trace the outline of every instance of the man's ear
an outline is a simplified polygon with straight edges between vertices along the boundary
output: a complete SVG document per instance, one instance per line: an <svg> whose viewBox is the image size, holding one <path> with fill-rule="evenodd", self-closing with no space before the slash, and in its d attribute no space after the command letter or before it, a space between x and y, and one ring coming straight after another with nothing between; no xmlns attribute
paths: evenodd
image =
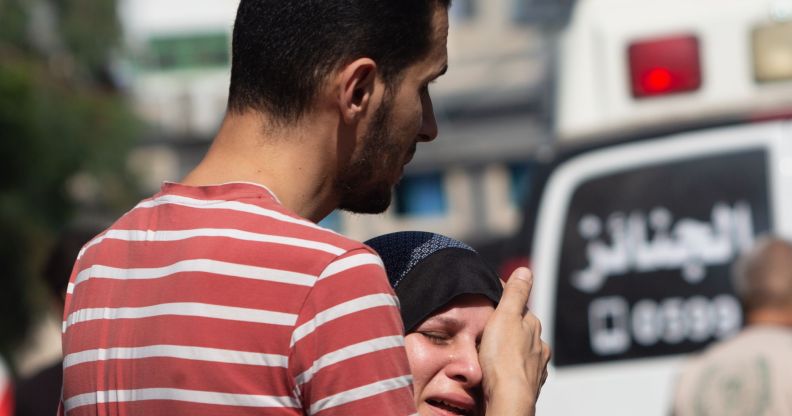
<svg viewBox="0 0 792 416"><path fill-rule="evenodd" d="M377 67L375 62L369 58L360 58L344 66L339 75L339 93L337 98L341 113L346 123L352 124L359 120L366 112L370 104L374 90L377 73Z"/></svg>

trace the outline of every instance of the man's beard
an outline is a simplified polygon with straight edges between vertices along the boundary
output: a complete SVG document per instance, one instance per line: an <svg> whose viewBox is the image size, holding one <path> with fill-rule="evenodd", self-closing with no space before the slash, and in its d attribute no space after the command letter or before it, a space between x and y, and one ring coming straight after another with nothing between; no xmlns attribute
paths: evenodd
<svg viewBox="0 0 792 416"><path fill-rule="evenodd" d="M363 139L363 146L358 156L336 181L335 188L340 195L339 209L355 213L368 214L375 214L384 212L390 204L393 184L389 182L388 172L378 172L377 170L395 169L397 164L402 163L403 150L398 144L398 140L389 134L389 127L390 117L393 107L392 99L386 97L382 104L375 113L370 126Z"/></svg>

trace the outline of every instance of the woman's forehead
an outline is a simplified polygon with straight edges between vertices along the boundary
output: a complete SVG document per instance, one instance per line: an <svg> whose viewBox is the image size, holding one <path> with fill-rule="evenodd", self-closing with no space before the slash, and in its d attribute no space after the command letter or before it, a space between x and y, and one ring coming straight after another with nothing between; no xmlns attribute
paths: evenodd
<svg viewBox="0 0 792 416"><path fill-rule="evenodd" d="M486 319L494 310L493 302L483 295L477 294L467 294L456 297L450 302L435 311L427 318L426 322L453 324L457 325L464 324L465 320L475 317L480 316Z"/></svg>

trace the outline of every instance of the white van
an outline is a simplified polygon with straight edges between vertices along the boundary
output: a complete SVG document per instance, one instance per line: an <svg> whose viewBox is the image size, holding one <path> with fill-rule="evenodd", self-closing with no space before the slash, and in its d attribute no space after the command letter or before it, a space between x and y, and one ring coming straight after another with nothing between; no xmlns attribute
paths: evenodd
<svg viewBox="0 0 792 416"><path fill-rule="evenodd" d="M530 258L536 279L531 307L543 322L545 337L554 350L549 379L541 394L538 415L669 415L677 373L688 355L739 331L743 324L742 310L731 286L730 265L761 233L773 232L792 239L792 22L792 1L760 0L580 0L561 39L555 131L564 155L557 161L544 187L536 217Z"/></svg>
<svg viewBox="0 0 792 416"><path fill-rule="evenodd" d="M554 134L564 143L577 142L586 138L605 138L625 131L684 124L697 124L704 120L763 118L792 114L792 0L579 0L573 10L569 24L562 34L560 42Z"/></svg>
<svg viewBox="0 0 792 416"><path fill-rule="evenodd" d="M561 164L551 175L542 197L533 244L533 267L536 278L531 307L543 322L545 339L551 343L554 352L550 378L543 390L538 409L541 415L663 415L669 412L676 374L685 355L735 333L742 327L742 311L730 285L730 264L738 254L750 247L758 233L773 232L792 238L792 121L775 121L699 130L608 147L584 153Z"/></svg>

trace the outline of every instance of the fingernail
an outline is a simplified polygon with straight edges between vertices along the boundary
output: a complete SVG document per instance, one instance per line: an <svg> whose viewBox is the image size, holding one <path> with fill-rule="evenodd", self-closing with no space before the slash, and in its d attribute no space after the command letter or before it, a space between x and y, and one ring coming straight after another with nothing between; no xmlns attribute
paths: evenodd
<svg viewBox="0 0 792 416"><path fill-rule="evenodd" d="M521 267L521 268L516 269L515 276L517 278L521 280L528 281L529 281L531 276L530 271L526 268Z"/></svg>

